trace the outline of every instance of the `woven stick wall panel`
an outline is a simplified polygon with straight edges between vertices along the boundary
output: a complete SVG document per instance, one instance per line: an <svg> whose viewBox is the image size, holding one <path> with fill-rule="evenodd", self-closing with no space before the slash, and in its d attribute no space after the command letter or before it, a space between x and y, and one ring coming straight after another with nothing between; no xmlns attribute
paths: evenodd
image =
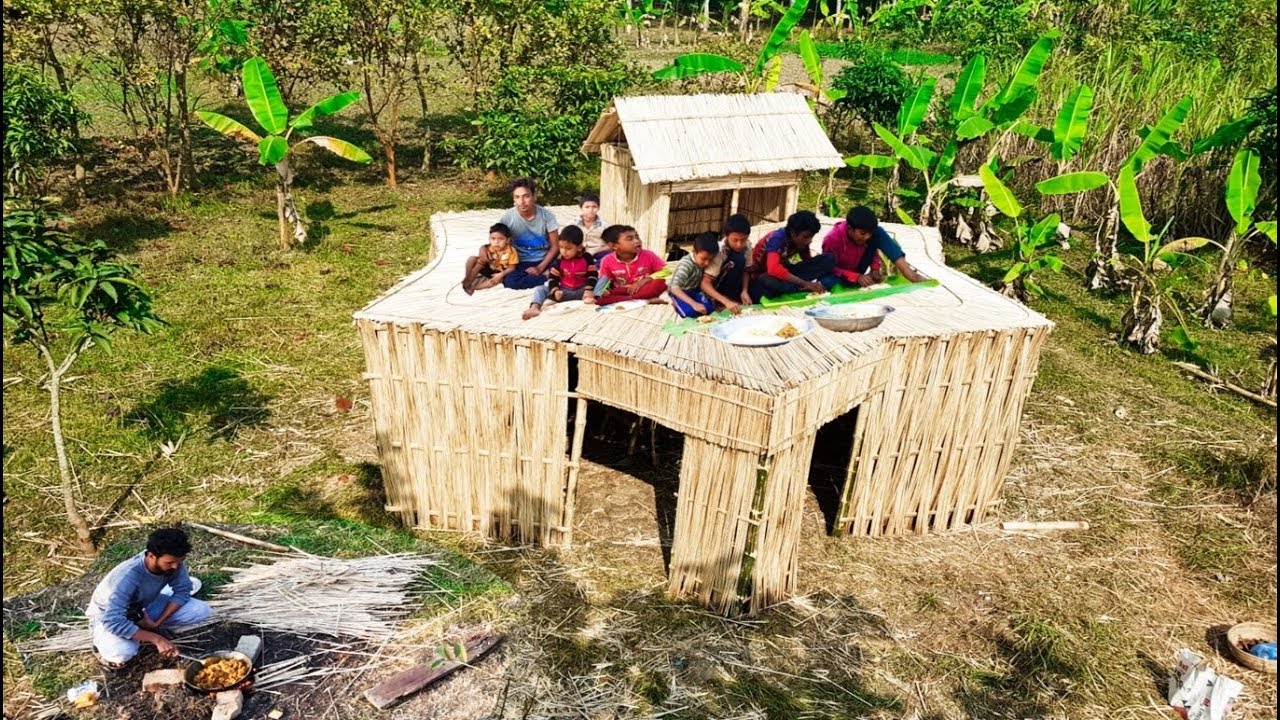
<svg viewBox="0 0 1280 720"><path fill-rule="evenodd" d="M902 339L887 348L887 357L878 367L871 383L874 390L861 406L838 525L851 534L877 536L945 530L980 521L996 501L1014 449L1022 406L1036 375L1038 354L1049 329L1038 328L929 338Z"/></svg>
<svg viewBox="0 0 1280 720"><path fill-rule="evenodd" d="M744 190L750 188L782 188L798 186L803 175L793 172L782 172L780 173L749 175L729 175L722 177L676 182L665 184L673 192L694 192L737 188Z"/></svg>
<svg viewBox="0 0 1280 720"><path fill-rule="evenodd" d="M753 225L765 222L782 222L786 220L786 206L788 193L789 185L760 188L747 188L740 191L738 211L747 216Z"/></svg>
<svg viewBox="0 0 1280 720"><path fill-rule="evenodd" d="M564 507L567 477L568 350L565 344L427 330L419 326L380 326L362 320L375 425L389 503L410 526L426 529L477 531L503 539L519 538L549 546L565 542Z"/></svg>
<svg viewBox="0 0 1280 720"><path fill-rule="evenodd" d="M754 452L734 450L695 437L686 437L684 443L669 576L669 593L678 596L694 596L704 605L722 614L737 614L741 608L739 585L749 532L753 524L750 513L754 497L760 456Z"/></svg>
<svg viewBox="0 0 1280 720"><path fill-rule="evenodd" d="M687 375L656 364L624 357L591 347L579 347L577 352L578 370L577 394L652 419L687 436L700 438L726 447L760 454L766 451L774 401L764 394Z"/></svg>
<svg viewBox="0 0 1280 720"><path fill-rule="evenodd" d="M754 614L789 597L796 588L799 540L816 428L812 428L796 441L766 461L767 474L759 504L759 512L752 518L758 522L751 560L755 562L750 575L751 587L749 613Z"/></svg>

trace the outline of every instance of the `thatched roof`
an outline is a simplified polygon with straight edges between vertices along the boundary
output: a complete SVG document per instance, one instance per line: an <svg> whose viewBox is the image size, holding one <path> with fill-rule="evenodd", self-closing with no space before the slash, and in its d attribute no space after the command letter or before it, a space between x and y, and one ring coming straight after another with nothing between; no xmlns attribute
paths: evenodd
<svg viewBox="0 0 1280 720"><path fill-rule="evenodd" d="M794 93L762 93L756 94L616 97L598 120L581 149L586 152L598 152L602 144L626 141L641 181L646 184L743 175L826 169L845 165L841 156L835 149L802 96Z"/></svg>

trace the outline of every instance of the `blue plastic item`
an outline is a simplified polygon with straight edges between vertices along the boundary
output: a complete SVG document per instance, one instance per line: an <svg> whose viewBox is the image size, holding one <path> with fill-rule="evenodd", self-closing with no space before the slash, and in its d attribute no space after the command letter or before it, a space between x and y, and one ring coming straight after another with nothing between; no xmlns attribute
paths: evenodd
<svg viewBox="0 0 1280 720"><path fill-rule="evenodd" d="M1277 647L1276 643L1270 642L1264 642L1253 645L1249 650L1250 654L1266 660L1277 660Z"/></svg>

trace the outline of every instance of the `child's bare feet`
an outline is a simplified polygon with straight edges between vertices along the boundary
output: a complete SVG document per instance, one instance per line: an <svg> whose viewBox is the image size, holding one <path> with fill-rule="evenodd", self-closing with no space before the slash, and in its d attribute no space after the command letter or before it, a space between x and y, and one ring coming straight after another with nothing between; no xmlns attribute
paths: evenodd
<svg viewBox="0 0 1280 720"><path fill-rule="evenodd" d="M539 315L541 311L540 306L536 305L532 305L527 309L526 309L522 315L522 319L526 320L530 319Z"/></svg>
<svg viewBox="0 0 1280 720"><path fill-rule="evenodd" d="M465 282L465 280L462 284L462 288L467 295L472 295L475 290L475 284L472 282Z"/></svg>

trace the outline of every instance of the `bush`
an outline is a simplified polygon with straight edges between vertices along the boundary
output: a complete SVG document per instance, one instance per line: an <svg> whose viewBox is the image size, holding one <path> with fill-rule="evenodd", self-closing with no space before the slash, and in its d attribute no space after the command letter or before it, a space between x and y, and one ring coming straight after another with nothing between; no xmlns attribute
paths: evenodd
<svg viewBox="0 0 1280 720"><path fill-rule="evenodd" d="M622 65L603 70L577 66L565 67L514 67L506 69L480 104L487 109L478 113L472 121L477 130L474 136L451 143L458 152L459 165L536 178L548 190L567 181L586 159L579 149L590 129L609 102L642 77L636 69Z"/></svg>
<svg viewBox="0 0 1280 720"><path fill-rule="evenodd" d="M851 59L856 63L841 70L832 80L832 87L847 93L835 105L840 113L859 118L867 123L876 122L888 126L893 125L902 102L914 87L905 71L881 52L864 47L856 53L861 57Z"/></svg>
<svg viewBox="0 0 1280 720"><path fill-rule="evenodd" d="M44 171L49 163L74 153L78 123L87 120L87 116L77 108L72 97L47 84L38 72L31 68L19 65L6 65L3 72L3 113L0 117L4 137L3 156L7 179L13 192L23 194L40 194L43 187Z"/></svg>
<svg viewBox="0 0 1280 720"><path fill-rule="evenodd" d="M1253 132L1248 140L1249 147L1259 155L1261 173L1267 184L1274 184L1276 180L1277 132L1277 88L1274 84L1271 89L1251 98L1249 114L1261 119L1261 123Z"/></svg>
<svg viewBox="0 0 1280 720"><path fill-rule="evenodd" d="M991 59L1019 56L1037 40L1049 27L1046 23L1035 20L1032 16L1033 3L1014 3L1007 0L943 0L938 6L931 28L931 36L936 40L946 43L966 59L980 53Z"/></svg>

